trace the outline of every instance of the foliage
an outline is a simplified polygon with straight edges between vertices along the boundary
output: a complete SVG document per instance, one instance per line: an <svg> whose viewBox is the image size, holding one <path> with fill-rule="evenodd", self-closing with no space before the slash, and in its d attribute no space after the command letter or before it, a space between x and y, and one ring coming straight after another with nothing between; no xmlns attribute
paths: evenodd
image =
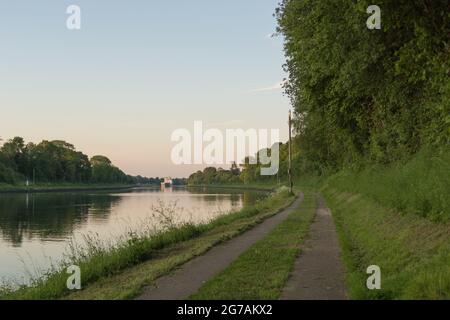
<svg viewBox="0 0 450 320"><path fill-rule="evenodd" d="M280 32L285 38L286 68L289 78L284 87L295 109L295 137L292 143L292 163L294 179L301 182L310 176L332 177L335 188L365 195L400 212L411 212L434 219L448 219L449 207L448 190L450 186L449 176L450 114L450 3L446 0L380 0L377 4L382 10L382 30L370 30L366 27L368 0L300 0L282 0L276 13ZM259 176L259 165L246 165L240 179L247 184L276 178ZM287 177L287 144L280 146L280 163L279 178L284 182Z"/></svg>
<svg viewBox="0 0 450 320"><path fill-rule="evenodd" d="M92 157L90 161L92 166L92 182L97 183L112 183L116 182L125 183L130 182L129 177L118 168L112 165L112 163L107 157L98 155L93 157Z"/></svg>
<svg viewBox="0 0 450 320"><path fill-rule="evenodd" d="M72 144L59 140L49 141L45 140L37 144L31 143L25 144L24 138L16 137L5 142L0 149L0 183L15 184L23 183L27 180L31 183L108 183L135 184L151 184L160 185L161 178L146 178L141 176L135 177L127 175L113 164L107 157L98 155L91 158L81 152L76 150Z"/></svg>
<svg viewBox="0 0 450 320"><path fill-rule="evenodd" d="M236 164L233 164L230 170L225 170L221 168L216 169L215 167L207 167L202 171L198 171L190 176L186 182L190 185L197 185L220 184L228 184L239 183L240 181L239 174L240 176L240 171Z"/></svg>
<svg viewBox="0 0 450 320"><path fill-rule="evenodd" d="M292 101L296 116L295 125L303 155L319 172L330 168L335 170L347 166L359 166L363 159L379 163L390 163L414 154L424 146L447 147L450 141L450 3L446 0L381 0L376 3L382 9L382 30L368 30L366 8L372 3L367 0L350 1L346 0L283 0L277 10L279 31L285 38L286 70L290 76L285 89Z"/></svg>
<svg viewBox="0 0 450 320"><path fill-rule="evenodd" d="M408 161L392 164L388 166L374 165L357 171L353 170L343 170L325 180L325 184L341 191L350 192L354 194L363 194L379 203L403 213L411 213L437 221L450 221L450 198L447 193L450 188L450 150L438 155L431 150L423 150Z"/></svg>

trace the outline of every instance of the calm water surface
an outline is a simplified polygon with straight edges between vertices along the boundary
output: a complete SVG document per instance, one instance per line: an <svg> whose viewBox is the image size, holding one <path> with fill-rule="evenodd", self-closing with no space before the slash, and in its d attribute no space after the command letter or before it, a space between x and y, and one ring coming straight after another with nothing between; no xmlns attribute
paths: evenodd
<svg viewBox="0 0 450 320"><path fill-rule="evenodd" d="M116 239L130 230L139 230L144 225L158 228L159 224L154 215L154 208L159 207L162 203L166 206L176 206L175 217L177 221L205 222L219 215L239 209L264 197L265 193L250 191L242 191L222 189L188 188L162 190L147 188L138 188L124 191L108 192L41 193L31 194L0 194L0 279L24 282L37 270L45 270L54 262L59 261L67 250L68 244L72 241L82 244L84 235L97 235L101 239L107 241Z"/></svg>

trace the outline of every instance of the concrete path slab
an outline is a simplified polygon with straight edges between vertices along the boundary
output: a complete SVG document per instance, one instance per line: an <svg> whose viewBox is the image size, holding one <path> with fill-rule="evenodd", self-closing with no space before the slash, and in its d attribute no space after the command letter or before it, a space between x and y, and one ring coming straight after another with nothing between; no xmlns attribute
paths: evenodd
<svg viewBox="0 0 450 320"><path fill-rule="evenodd" d="M341 253L335 226L332 217L330 210L326 207L325 202L321 197L318 201L318 206L315 219L311 226L308 237L302 246L302 250L295 263L294 269L290 277L282 294L281 299L286 300L343 300L347 299L346 291L344 281L345 272L340 257Z"/></svg>
<svg viewBox="0 0 450 320"><path fill-rule="evenodd" d="M155 285L144 288L143 293L136 299L141 300L178 300L187 298L196 292L207 281L223 270L241 254L258 241L262 239L280 223L288 217L294 210L298 208L303 199L302 194L291 206L272 217L268 218L258 225L242 234L228 241L213 248L203 255L195 258L183 265L172 273L156 280Z"/></svg>

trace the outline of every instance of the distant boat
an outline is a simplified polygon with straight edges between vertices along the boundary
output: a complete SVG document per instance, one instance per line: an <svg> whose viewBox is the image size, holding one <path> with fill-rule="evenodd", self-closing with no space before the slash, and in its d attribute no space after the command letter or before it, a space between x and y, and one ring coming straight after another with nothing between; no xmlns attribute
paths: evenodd
<svg viewBox="0 0 450 320"><path fill-rule="evenodd" d="M173 185L173 181L170 177L166 177L162 183L161 181L161 187L166 188L171 188Z"/></svg>

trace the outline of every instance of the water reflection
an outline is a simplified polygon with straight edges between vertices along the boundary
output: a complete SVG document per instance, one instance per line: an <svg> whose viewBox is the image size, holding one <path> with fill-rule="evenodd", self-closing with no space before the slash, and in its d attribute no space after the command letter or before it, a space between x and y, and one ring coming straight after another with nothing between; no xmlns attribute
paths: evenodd
<svg viewBox="0 0 450 320"><path fill-rule="evenodd" d="M252 204L266 195L258 192L246 192L231 190L196 188L165 190L144 188L115 192L38 193L34 194L0 194L0 278L4 276L20 275L24 268L19 264L20 257L29 256L37 265L45 267L49 262L43 258L43 252L54 261L61 257L69 241L77 235L93 232L104 238L120 234L126 229L138 225L144 219L148 219L152 212L152 206L160 200L164 202L176 201L180 210L181 218L191 220L196 223L204 222L218 215Z"/></svg>
<svg viewBox="0 0 450 320"><path fill-rule="evenodd" d="M116 203L120 201L120 197L107 194L67 193L38 193L36 194L14 194L0 195L0 231L2 240L10 241L14 246L20 246L24 239L30 240L36 237L40 239L64 239L78 227L87 222L89 214L98 219L106 219L110 213L111 207Z"/></svg>

